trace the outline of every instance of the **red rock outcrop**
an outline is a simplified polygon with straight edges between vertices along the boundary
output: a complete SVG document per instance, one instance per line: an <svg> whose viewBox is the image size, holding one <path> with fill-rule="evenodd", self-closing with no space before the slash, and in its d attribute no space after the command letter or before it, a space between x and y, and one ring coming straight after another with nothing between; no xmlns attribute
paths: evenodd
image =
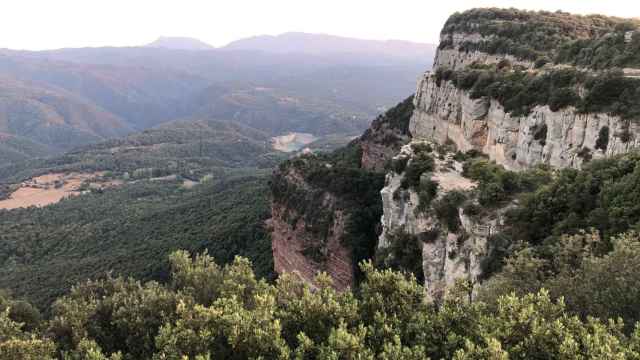
<svg viewBox="0 0 640 360"><path fill-rule="evenodd" d="M273 204L270 225L272 229L272 246L275 270L279 274L292 273L309 284L314 284L316 275L320 272L326 272L333 280L334 287L338 290L348 289L353 283L354 275L351 250L344 246L341 242L344 231L344 217L342 211L336 211L333 223L326 239L317 239L306 228L305 220L300 220L293 226L285 220L288 215L283 215L290 210L279 204ZM322 253L322 259L314 259L310 256L305 254L309 248L320 242L324 243L323 248L318 250Z"/></svg>
<svg viewBox="0 0 640 360"><path fill-rule="evenodd" d="M348 289L354 282L354 264L351 250L343 244L347 216L337 205L339 201L335 196L321 189L315 189L304 181L303 176L293 169L288 169L283 173L278 171L274 176L274 182L278 182L291 193L302 194L302 198L291 201L275 191L272 203L272 216L268 224L271 230L275 272L279 274L292 273L311 285L315 284L315 277L321 272L326 272L333 280L333 286L338 290ZM313 218L297 209L311 205L312 199L316 199L319 209L315 209L321 214ZM298 206L300 201L309 202L303 206ZM316 221L320 218L324 221Z"/></svg>

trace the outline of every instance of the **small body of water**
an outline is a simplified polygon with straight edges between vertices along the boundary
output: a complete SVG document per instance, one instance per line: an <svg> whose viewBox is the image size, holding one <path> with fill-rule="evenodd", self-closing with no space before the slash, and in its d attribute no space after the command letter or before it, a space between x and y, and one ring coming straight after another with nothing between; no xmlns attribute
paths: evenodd
<svg viewBox="0 0 640 360"><path fill-rule="evenodd" d="M275 137L272 138L272 147L276 150L286 152L291 152L298 151L302 149L307 145L319 139L312 134L306 133L295 133L293 132L288 134Z"/></svg>

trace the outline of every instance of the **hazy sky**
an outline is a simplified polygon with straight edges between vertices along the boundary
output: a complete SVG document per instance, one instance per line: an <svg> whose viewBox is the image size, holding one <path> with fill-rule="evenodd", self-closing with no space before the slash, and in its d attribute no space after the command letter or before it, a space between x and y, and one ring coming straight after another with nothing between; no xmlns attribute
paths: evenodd
<svg viewBox="0 0 640 360"><path fill-rule="evenodd" d="M159 36L186 36L198 38L215 46L221 46L235 39L261 34L277 34L289 31L313 32L371 39L400 39L421 42L436 42L442 24L451 13L474 7L494 6L567 11L581 14L598 13L626 17L640 17L640 1L632 0L534 0L494 1L442 0L436 1L416 0L174 0L4 0L0 12L0 48L29 49L48 49L66 47L101 46L132 46L150 42Z"/></svg>

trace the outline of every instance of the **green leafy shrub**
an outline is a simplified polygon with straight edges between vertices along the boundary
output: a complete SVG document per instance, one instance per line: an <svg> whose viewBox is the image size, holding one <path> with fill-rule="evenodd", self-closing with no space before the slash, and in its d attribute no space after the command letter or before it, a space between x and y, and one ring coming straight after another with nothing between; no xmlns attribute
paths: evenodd
<svg viewBox="0 0 640 360"><path fill-rule="evenodd" d="M450 191L441 198L436 201L433 205L434 212L438 219L446 226L449 231L454 232L458 231L460 225L459 212L459 208L466 199L466 196L462 193L458 191Z"/></svg>
<svg viewBox="0 0 640 360"><path fill-rule="evenodd" d="M422 259L422 245L418 236L406 233L402 228L400 231L388 235L389 247L376 253L377 266L383 269L392 269L396 271L402 271L413 274L419 283L424 283L424 277Z"/></svg>
<svg viewBox="0 0 640 360"><path fill-rule="evenodd" d="M603 151L606 151L609 141L609 128L608 126L604 126L600 129L599 134L597 140L596 139L595 149L599 149Z"/></svg>
<svg viewBox="0 0 640 360"><path fill-rule="evenodd" d="M421 175L427 172L433 171L435 166L435 161L431 156L424 152L419 152L414 155L407 165L405 171L404 176L401 183L401 187L404 189L415 188L419 187L420 182Z"/></svg>
<svg viewBox="0 0 640 360"><path fill-rule="evenodd" d="M419 205L415 208L418 213L422 212L422 213L426 212L429 208L433 199L437 196L439 183L430 179L426 179L421 182L418 191Z"/></svg>
<svg viewBox="0 0 640 360"><path fill-rule="evenodd" d="M495 207L501 204L518 193L531 191L544 184L550 179L549 171L543 168L536 168L518 173L506 170L501 166L495 164L483 159L472 159L464 163L463 168L463 175L471 179L478 181L478 200L481 205L487 207Z"/></svg>
<svg viewBox="0 0 640 360"><path fill-rule="evenodd" d="M398 157L400 158L396 158L392 159L391 165L391 169L397 174L401 174L406 168L409 158L407 157Z"/></svg>

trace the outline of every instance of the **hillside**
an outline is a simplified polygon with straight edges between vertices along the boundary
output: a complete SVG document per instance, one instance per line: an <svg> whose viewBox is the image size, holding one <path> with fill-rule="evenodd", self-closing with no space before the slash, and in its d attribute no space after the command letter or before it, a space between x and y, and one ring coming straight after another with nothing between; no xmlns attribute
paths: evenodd
<svg viewBox="0 0 640 360"><path fill-rule="evenodd" d="M0 133L0 167L8 166L13 163L21 162L36 157L43 157L51 154L54 150L42 144L40 144L28 139L4 133Z"/></svg>
<svg viewBox="0 0 640 360"><path fill-rule="evenodd" d="M78 148L61 156L18 163L0 169L0 234L3 244L0 250L0 287L28 299L42 308L69 289L74 283L101 276L109 272L146 279L163 279L168 271L166 257L172 250L185 249L200 252L206 250L221 263L230 262L236 254L243 254L253 259L261 276L271 276L273 267L269 250L270 242L262 223L268 218L267 185L271 168L287 156L272 150L269 134L235 123L203 119L190 119L172 122L119 139L110 140ZM12 197L21 182L33 198L34 188L43 189L40 196L49 196L46 192L67 191L69 197L45 207L3 210L5 198ZM46 184L44 177L57 178L55 186ZM71 182L79 182L79 186L71 187Z"/></svg>
<svg viewBox="0 0 640 360"><path fill-rule="evenodd" d="M317 96L309 96L294 91L268 87L261 87L245 88L236 90L213 86L196 95L190 104L196 115L222 119L229 119L276 136L291 132L310 133L316 136L321 136L333 134L352 135L359 133L368 125L371 109L364 105L349 103L348 100L336 101L326 98L324 93Z"/></svg>
<svg viewBox="0 0 640 360"><path fill-rule="evenodd" d="M184 114L184 109L180 106L182 99L206 87L208 82L200 77L177 71L169 71L141 66L116 66L85 64L76 64L60 61L50 61L38 58L35 53L25 53L6 51L0 57L0 73L24 82L31 82L61 89L82 98L123 119L131 128L142 129L173 119Z"/></svg>
<svg viewBox="0 0 640 360"><path fill-rule="evenodd" d="M15 183L31 177L47 173L68 172L86 172L109 171L117 177L127 176L144 178L177 175L198 179L219 168L239 168L248 167L269 168L287 156L272 149L270 136L264 132L235 123L200 118L175 121L142 132L134 133L121 139L115 139L77 148L60 156L44 159L34 159L0 167L0 182Z"/></svg>
<svg viewBox="0 0 640 360"><path fill-rule="evenodd" d="M185 187L182 180L140 181L67 199L57 204L42 208L19 209L10 211L0 210L0 288L9 290L19 297L28 299L43 309L57 297L67 292L73 284L89 279L103 276L108 272L144 279L165 279L168 271L166 257L172 250L189 249L196 252L207 251L221 263L231 262L235 255L241 254L253 259L261 276L270 276L272 269L268 237L261 224L268 216L268 204L266 196L267 171L252 170L241 172L218 172L209 180L190 189Z"/></svg>
<svg viewBox="0 0 640 360"><path fill-rule="evenodd" d="M4 147L10 146L26 156L31 155L35 147L24 142L25 150L17 148L19 139L25 139L38 144L39 148L59 152L81 145L123 135L132 131L130 125L124 120L80 97L58 88L42 86L20 81L12 78L2 77L0 83L0 132L10 135L11 143L2 141ZM38 152L32 155L48 155Z"/></svg>

